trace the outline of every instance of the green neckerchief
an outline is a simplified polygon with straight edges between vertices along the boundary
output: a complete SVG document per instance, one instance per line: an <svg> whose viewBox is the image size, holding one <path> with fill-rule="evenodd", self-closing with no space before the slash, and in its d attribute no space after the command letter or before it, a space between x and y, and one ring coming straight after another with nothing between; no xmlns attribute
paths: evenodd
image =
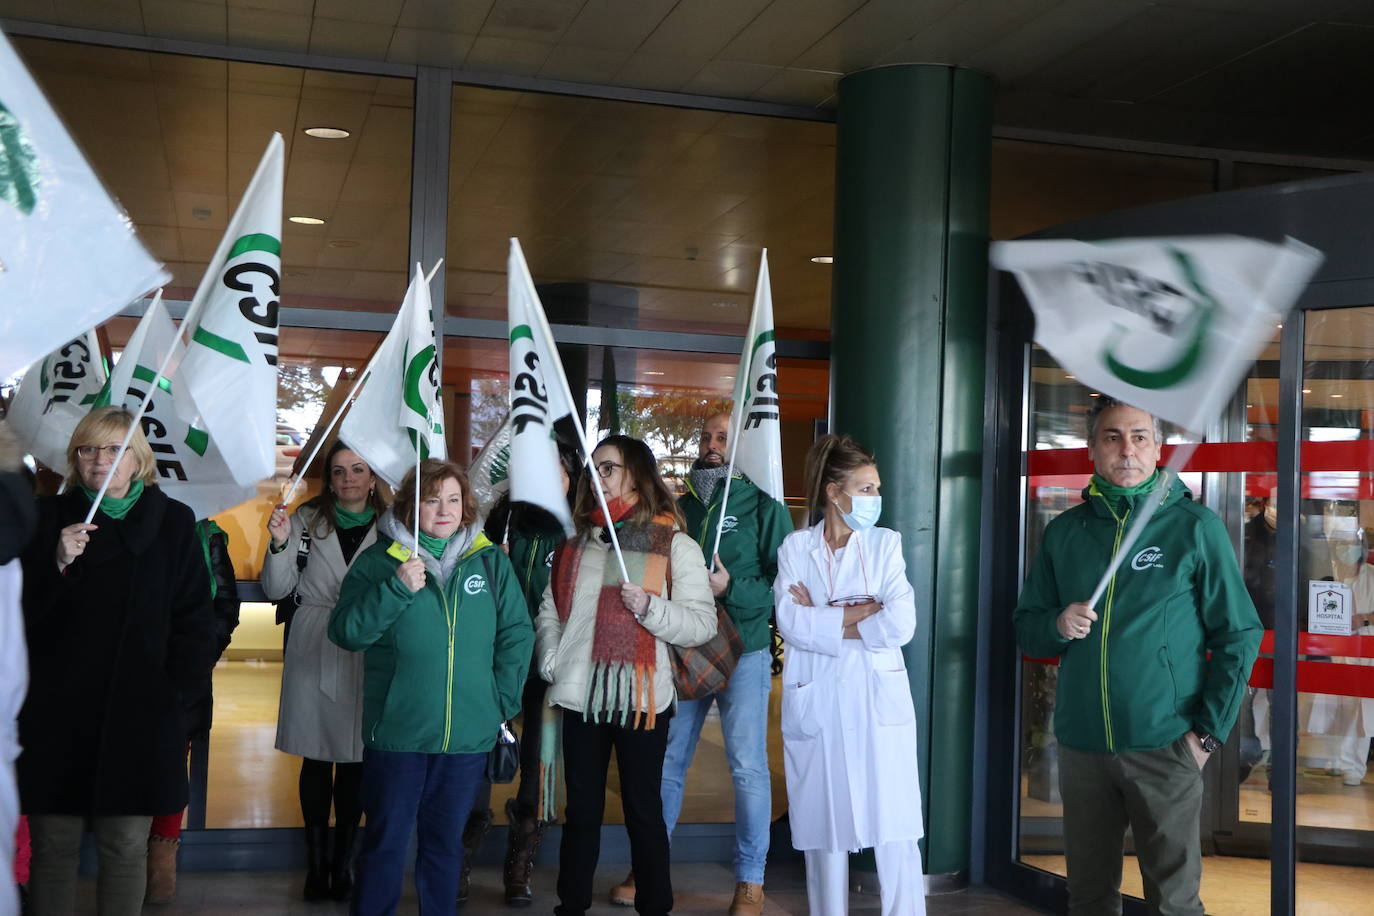
<svg viewBox="0 0 1374 916"><path fill-rule="evenodd" d="M360 512L354 512L347 510L340 505L336 503L334 509L335 521L338 528L343 529L350 529L371 523L376 514L375 509L370 505L365 506L364 510Z"/></svg>
<svg viewBox="0 0 1374 916"><path fill-rule="evenodd" d="M209 541L216 534L224 534L223 530L215 521L208 519L204 519L197 522L195 528L199 541L202 547L204 557L210 576L210 588L212 600L217 597L217 583L211 558Z"/></svg>
<svg viewBox="0 0 1374 916"><path fill-rule="evenodd" d="M444 551L453 535L441 538L429 536L422 531L418 533L420 545L437 560L442 560Z"/></svg>
<svg viewBox="0 0 1374 916"><path fill-rule="evenodd" d="M1158 468L1148 479L1132 487L1123 487L1115 485L1096 473L1091 476L1090 491L1095 494L1102 496L1114 510L1121 505L1122 500L1128 497L1136 497L1150 493L1159 481L1161 472Z"/></svg>
<svg viewBox="0 0 1374 916"><path fill-rule="evenodd" d="M128 513L141 495L144 489L144 484L142 480L135 480L130 486L125 496L121 498L114 498L107 492L101 500L100 511L112 518L118 520L123 519ZM96 499L97 491L89 489L83 484L81 489L93 503Z"/></svg>

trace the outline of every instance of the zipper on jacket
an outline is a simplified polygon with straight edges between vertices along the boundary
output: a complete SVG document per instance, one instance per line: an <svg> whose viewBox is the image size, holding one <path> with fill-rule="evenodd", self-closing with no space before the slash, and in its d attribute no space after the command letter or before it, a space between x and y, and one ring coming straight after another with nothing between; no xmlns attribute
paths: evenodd
<svg viewBox="0 0 1374 916"><path fill-rule="evenodd" d="M441 585L439 589L443 603L445 616L448 632L447 645L447 681L446 690L444 734L441 752L447 752L451 734L453 696L455 627L457 610L456 606L450 609L449 595ZM455 574L454 580L458 579Z"/></svg>
<svg viewBox="0 0 1374 916"><path fill-rule="evenodd" d="M1116 577L1116 569L1109 581L1103 613L1100 646L1100 678L1105 740L1109 752L1115 753L1114 737L1111 720L1110 705L1108 646ZM1125 530L1125 525L1132 511L1128 509L1124 516L1118 517L1105 496L1101 497L1108 511L1117 523L1117 529L1110 556L1115 557L1119 549Z"/></svg>
<svg viewBox="0 0 1374 916"><path fill-rule="evenodd" d="M532 540L529 551L524 579L522 583L522 589L527 596L532 582L534 564L536 559L542 552L542 538L536 535Z"/></svg>

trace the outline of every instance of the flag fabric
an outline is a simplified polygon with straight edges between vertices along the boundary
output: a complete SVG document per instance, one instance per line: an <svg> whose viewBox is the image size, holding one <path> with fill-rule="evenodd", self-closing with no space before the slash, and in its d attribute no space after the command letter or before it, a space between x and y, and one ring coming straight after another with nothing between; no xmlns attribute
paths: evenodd
<svg viewBox="0 0 1374 916"><path fill-rule="evenodd" d="M564 491L554 428L555 421L574 412L560 360L518 240L512 238L508 264L508 301L510 404L510 445L509 468L511 499L539 505L559 520L570 535L574 528Z"/></svg>
<svg viewBox="0 0 1374 916"><path fill-rule="evenodd" d="M736 375L731 423L733 465L762 490L779 502L783 501L782 461L779 393L771 289L766 248L762 253L750 322Z"/></svg>
<svg viewBox="0 0 1374 916"><path fill-rule="evenodd" d="M427 283L419 265L392 327L374 355L360 392L340 427L339 437L368 464L374 472L394 488L417 461L417 447L422 458L447 458L443 411L440 396L431 300Z"/></svg>
<svg viewBox="0 0 1374 916"><path fill-rule="evenodd" d="M1015 273L1036 316L1035 340L1081 383L1199 434L1222 410L1242 378L1322 261L1321 253L1291 238L1278 244L1237 236L1124 239L1091 243L1071 240L1033 240L993 243L991 254L993 266Z"/></svg>
<svg viewBox="0 0 1374 916"><path fill-rule="evenodd" d="M0 378L8 377L61 345L75 329L93 327L143 294L167 281L168 276L137 238L131 220L110 197L4 35L0 33L0 304Z"/></svg>
<svg viewBox="0 0 1374 916"><path fill-rule="evenodd" d="M475 457L469 469L469 483L478 507L479 516L485 518L500 499L510 489L509 465L511 433L510 415L507 411L496 431Z"/></svg>
<svg viewBox="0 0 1374 916"><path fill-rule="evenodd" d="M276 459L277 372L284 145L280 134L274 134L192 299L184 325L192 331L180 372L208 432L214 437L237 481L247 486L274 475Z"/></svg>
<svg viewBox="0 0 1374 916"><path fill-rule="evenodd" d="M67 472L67 448L76 426L96 402L107 381L107 369L95 332L91 330L69 341L29 368L21 380L12 400L7 418L10 427L26 450L44 465L60 474Z"/></svg>
<svg viewBox="0 0 1374 916"><path fill-rule="evenodd" d="M197 420L196 406L183 379L184 362L177 367L177 355L172 356L166 377L160 379L140 423L154 455L159 485L168 495L188 505L199 520L253 499L257 487L238 483L218 443ZM183 347L173 323L160 299L155 300L141 319L115 366L97 403L120 405L136 412L171 350Z"/></svg>

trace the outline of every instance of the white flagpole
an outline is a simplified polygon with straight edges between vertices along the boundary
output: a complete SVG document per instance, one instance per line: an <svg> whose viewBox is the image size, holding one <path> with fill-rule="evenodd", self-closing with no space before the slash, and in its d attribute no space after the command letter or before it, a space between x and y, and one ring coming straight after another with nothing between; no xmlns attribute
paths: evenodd
<svg viewBox="0 0 1374 916"><path fill-rule="evenodd" d="M604 495L599 484L599 475L592 462L592 450L588 443L583 425L582 418L574 416L574 423L582 450L585 467L592 476L589 481L607 523L606 529L618 563L623 583L630 580L615 530ZM524 278L530 300L534 305L535 317L539 324L546 343L550 346L549 355L554 364L556 378L567 404L572 405L576 403L572 398L565 375L542 304L535 290L527 268ZM511 242L520 254L521 260L525 260L518 239L512 237Z"/></svg>
<svg viewBox="0 0 1374 916"><path fill-rule="evenodd" d="M140 422L154 394L158 389L158 383L164 376L170 362L180 349L176 346L171 346L165 355L153 378L148 385L148 390L133 417L107 474L100 487L84 520L88 525L98 510L113 477L135 433L140 427ZM161 302L163 290L159 288L149 309L154 308Z"/></svg>
<svg viewBox="0 0 1374 916"><path fill-rule="evenodd" d="M1118 550L1111 560L1088 603L1089 607L1095 607L1105 591L1124 557L1129 553L1145 527L1171 488L1170 473L1177 477L1198 446L1197 441L1176 445L1155 487L1129 529Z"/></svg>
<svg viewBox="0 0 1374 916"><path fill-rule="evenodd" d="M346 412L371 369L376 353L359 374L345 400L328 422L324 431L317 439L313 448L306 460L301 466L301 474L293 475L285 494L279 504L283 506L288 505L303 481L303 474L310 467L325 441Z"/></svg>
<svg viewBox="0 0 1374 916"><path fill-rule="evenodd" d="M420 500L421 486L420 478L422 437L417 434L416 439L416 454L415 477L414 483L415 491L414 539L417 554L420 548L419 533ZM426 421L428 424L428 412L426 412Z"/></svg>
<svg viewBox="0 0 1374 916"><path fill-rule="evenodd" d="M765 247L761 254L761 264L756 286L756 292L742 352L743 377L736 379L736 396L732 405L729 433L730 454L719 516L712 551L707 560L709 572L715 572L715 559L722 535L739 436L739 428L742 424L743 414L742 402L752 376L753 342L757 335L758 285L762 278L767 252Z"/></svg>

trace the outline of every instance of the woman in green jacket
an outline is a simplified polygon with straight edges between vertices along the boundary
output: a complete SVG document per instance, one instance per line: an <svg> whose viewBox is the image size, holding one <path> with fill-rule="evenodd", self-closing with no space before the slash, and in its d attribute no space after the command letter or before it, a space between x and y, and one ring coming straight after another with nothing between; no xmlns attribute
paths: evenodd
<svg viewBox="0 0 1374 916"><path fill-rule="evenodd" d="M520 586L508 559L480 530L465 470L451 462L429 459L421 464L418 485L412 470L401 483L394 507L379 520L379 540L358 558L343 583L329 626L329 638L345 649L364 652L363 719L363 808L366 818L352 912L371 915L397 912L410 833L417 828L419 844L414 877L421 913L452 912L462 860L461 832L485 775L485 763L503 722L518 712L533 645L533 631ZM412 534L418 488L419 545Z"/></svg>

